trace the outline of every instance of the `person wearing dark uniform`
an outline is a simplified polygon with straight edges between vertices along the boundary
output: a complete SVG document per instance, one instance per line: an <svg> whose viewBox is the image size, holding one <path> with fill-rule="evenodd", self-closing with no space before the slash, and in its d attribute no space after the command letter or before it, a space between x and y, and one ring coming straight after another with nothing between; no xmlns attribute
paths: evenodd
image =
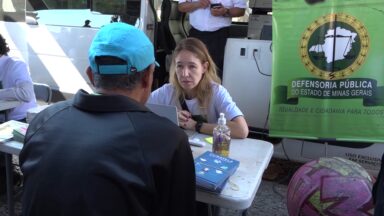
<svg viewBox="0 0 384 216"><path fill-rule="evenodd" d="M89 52L90 67L87 68L87 74L95 88L94 95L79 89L73 99L56 103L45 109L32 120L27 131L24 146L20 154L20 165L25 178L22 202L22 214L30 216L44 216L61 215L74 216L101 215L164 216L195 216L195 173L192 153L185 132L172 122L149 111L144 105L151 91L155 62L153 45L144 33L133 26L123 23L112 23L101 28L93 40Z"/></svg>

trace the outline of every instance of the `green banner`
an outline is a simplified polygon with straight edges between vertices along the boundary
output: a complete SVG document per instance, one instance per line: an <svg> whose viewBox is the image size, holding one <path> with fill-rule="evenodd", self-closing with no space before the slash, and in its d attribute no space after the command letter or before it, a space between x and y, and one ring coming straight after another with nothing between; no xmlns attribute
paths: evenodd
<svg viewBox="0 0 384 216"><path fill-rule="evenodd" d="M270 111L270 136L312 139L329 139L374 142L384 142L384 26L381 22L384 18L384 1L380 0L273 0L273 65L272 88L272 101Z"/></svg>

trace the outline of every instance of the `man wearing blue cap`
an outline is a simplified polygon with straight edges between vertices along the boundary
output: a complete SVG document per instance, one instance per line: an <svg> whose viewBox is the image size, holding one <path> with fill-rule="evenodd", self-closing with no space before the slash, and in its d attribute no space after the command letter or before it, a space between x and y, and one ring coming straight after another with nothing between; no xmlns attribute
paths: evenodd
<svg viewBox="0 0 384 216"><path fill-rule="evenodd" d="M153 45L143 32L130 25L122 23L113 23L102 27L95 37L89 50L90 67L86 70L97 94L89 94L81 90L70 100L59 102L49 107L35 117L30 124L25 139L25 143L20 155L21 168L25 178L22 202L22 214L30 216L66 215L71 216L104 215L161 216L191 216L195 214L195 174L192 154L185 133L170 121L151 112L144 105L151 91L155 62Z"/></svg>

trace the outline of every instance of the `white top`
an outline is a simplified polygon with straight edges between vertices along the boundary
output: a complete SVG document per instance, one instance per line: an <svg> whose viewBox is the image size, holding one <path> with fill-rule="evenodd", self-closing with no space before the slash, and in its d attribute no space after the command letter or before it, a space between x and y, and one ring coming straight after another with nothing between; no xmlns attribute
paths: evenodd
<svg viewBox="0 0 384 216"><path fill-rule="evenodd" d="M8 114L8 119L14 120L18 120L26 118L26 114L28 109L37 106L36 100L34 92L32 80L26 63L20 60L12 58L4 55L0 57L0 80L1 84L0 95L0 100L17 100L23 103L15 108L10 110Z"/></svg>
<svg viewBox="0 0 384 216"><path fill-rule="evenodd" d="M199 115L206 116L207 122L216 124L219 117L220 112L224 112L226 119L231 120L238 116L242 116L243 114L234 101L226 89L222 86L216 83L212 83L213 96L212 96L210 104L208 108L207 117L204 113L204 110L200 109L197 99L185 100L190 113L193 115ZM147 102L148 103L170 105L180 107L178 99L175 95L175 89L173 85L168 83L159 88L152 92Z"/></svg>
<svg viewBox="0 0 384 216"><path fill-rule="evenodd" d="M196 29L200 31L210 31L210 32L218 30L224 27L227 27L231 25L232 17L216 16L211 15L210 8L211 7L206 7L208 8L200 8L196 10L189 13L189 21L191 25L192 26ZM247 6L245 1L243 0L211 0L211 3L220 3L226 8L246 8ZM195 2L200 0L179 0L179 3L190 2Z"/></svg>

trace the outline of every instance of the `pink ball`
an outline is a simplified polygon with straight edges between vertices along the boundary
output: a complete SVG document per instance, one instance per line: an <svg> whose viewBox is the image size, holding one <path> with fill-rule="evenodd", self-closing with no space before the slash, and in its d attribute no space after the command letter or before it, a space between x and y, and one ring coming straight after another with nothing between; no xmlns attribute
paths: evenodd
<svg viewBox="0 0 384 216"><path fill-rule="evenodd" d="M373 207L372 193L373 181L371 177L363 167L356 163L349 160L338 157L320 158L309 162L301 166L295 173L289 182L287 194L287 207L290 216L315 216L320 215L325 216L329 215L336 216L364 216L373 215Z"/></svg>

